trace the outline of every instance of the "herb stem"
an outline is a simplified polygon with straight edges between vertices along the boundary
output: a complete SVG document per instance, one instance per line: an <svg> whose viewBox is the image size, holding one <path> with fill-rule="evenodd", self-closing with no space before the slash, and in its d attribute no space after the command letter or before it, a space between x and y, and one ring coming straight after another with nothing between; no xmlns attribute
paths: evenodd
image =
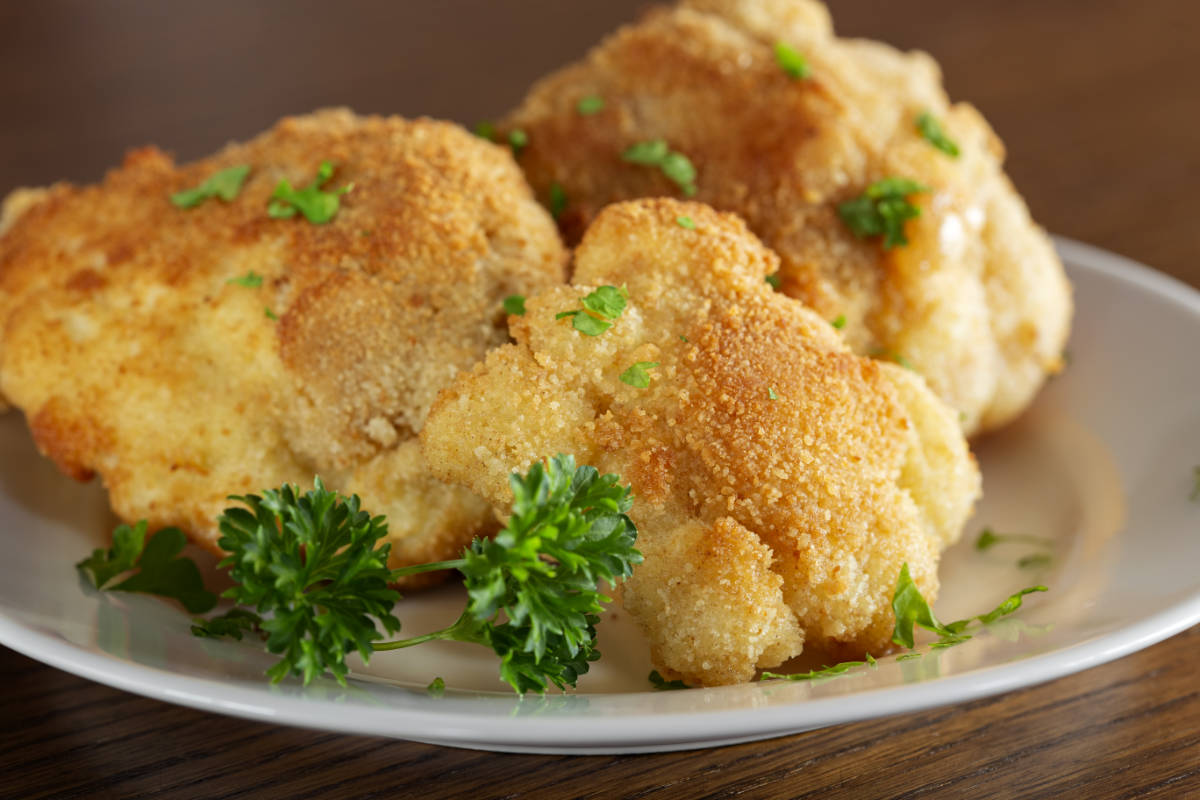
<svg viewBox="0 0 1200 800"><path fill-rule="evenodd" d="M434 562L412 565L395 569L390 572L389 576L389 580L393 581L403 577L435 571L453 569L457 569L467 562L463 559L455 559L447 561Z"/></svg>
<svg viewBox="0 0 1200 800"><path fill-rule="evenodd" d="M443 640L472 641L468 639L459 638L460 631L471 628L471 620L465 615L448 627L425 634L404 639L382 642L372 642L371 647L372 651L394 650L401 649L435 640Z"/></svg>

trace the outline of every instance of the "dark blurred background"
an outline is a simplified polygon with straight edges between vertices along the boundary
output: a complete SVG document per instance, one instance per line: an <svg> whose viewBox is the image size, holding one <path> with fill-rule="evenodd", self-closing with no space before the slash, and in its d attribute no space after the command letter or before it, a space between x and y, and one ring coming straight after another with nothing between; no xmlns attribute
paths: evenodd
<svg viewBox="0 0 1200 800"><path fill-rule="evenodd" d="M94 181L131 146L153 142L186 160L206 154L230 139L249 137L283 115L336 104L362 111L436 116L467 122L498 115L518 101L531 80L577 57L611 29L650 5L642 0L410 0L403 2L284 0L210 0L195 3L164 0L11 0L0 7L0 190L58 180ZM951 98L971 101L984 112L1009 147L1009 172L1046 228L1137 257L1181 276L1195 273L1189 254L1200 254L1200 117L1195 56L1196 0L974 0L968 3L937 0L834 0L835 27L843 34L883 39L901 47L926 49L941 62Z"/></svg>

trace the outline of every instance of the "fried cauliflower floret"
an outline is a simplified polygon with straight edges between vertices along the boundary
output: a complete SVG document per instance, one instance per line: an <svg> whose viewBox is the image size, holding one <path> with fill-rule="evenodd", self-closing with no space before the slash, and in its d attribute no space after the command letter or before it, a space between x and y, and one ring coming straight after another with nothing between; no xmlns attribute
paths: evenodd
<svg viewBox="0 0 1200 800"><path fill-rule="evenodd" d="M538 82L504 126L525 130L529 141L519 160L536 191L546 198L555 184L569 201L558 221L571 242L610 202L647 196L679 196L682 189L657 168L628 162L621 155L635 143L661 139L695 165L696 199L739 215L780 257L780 287L831 321L844 316L846 337L856 352L914 365L937 394L956 409L967 434L999 427L1020 413L1059 364L1071 317L1070 289L1052 245L1002 171L1003 147L981 115L968 104L949 105L936 63L924 53L902 53L876 42L835 38L824 6L808 0L687 0L672 9L658 9L606 39L583 60ZM838 205L860 197L872 183L893 176L909 178L933 189L910 197L922 214L905 225L909 244L885 249L880 236L858 240L839 216ZM929 112L961 150L956 158L934 147L916 128L921 114ZM778 63L774 46L782 41L806 57L811 77L793 80ZM583 115L577 103L590 95L604 98L603 110Z"/></svg>
<svg viewBox="0 0 1200 800"><path fill-rule="evenodd" d="M70 476L103 478L117 515L157 526L178 525L211 550L219 537L214 520L231 494L258 492L286 481L309 486L318 473L332 489L362 494L365 507L389 517L394 565L452 557L474 535L495 525L489 505L463 488L449 486L428 474L416 436L439 388L508 337L501 307L504 297L561 282L567 254L548 214L537 204L508 153L448 123L365 117L334 109L285 120L249 143L231 145L210 158L180 167L153 147L135 151L97 187L55 186L44 192L13 194L0 233L0 394L25 412L38 447ZM329 190L352 184L335 217L325 224L267 216L268 201L282 178L298 188L311 183L322 160L337 165ZM196 186L221 169L250 164L250 177L234 201L209 200L190 210L171 204L171 193Z"/></svg>
<svg viewBox="0 0 1200 800"><path fill-rule="evenodd" d="M441 393L421 434L426 457L435 475L466 485L501 507L511 502L508 474L560 452L627 480L636 497L632 513L645 559L623 588L623 603L648 634L656 669L694 684L724 684L750 680L756 669L774 667L801 651L805 643L875 651L887 646L894 621L889 602L902 564L907 563L925 596L936 594L938 553L957 538L979 492L979 475L953 414L911 370L854 355L827 321L764 283L779 262L736 217L699 204L659 199L615 204L599 214L576 251L574 283L539 292L526 300L527 313L509 320L516 343L498 349ZM581 308L581 298L603 285L626 288L629 304L608 331L585 336L557 314ZM640 361L651 377L645 389L622 380L621 375Z"/></svg>

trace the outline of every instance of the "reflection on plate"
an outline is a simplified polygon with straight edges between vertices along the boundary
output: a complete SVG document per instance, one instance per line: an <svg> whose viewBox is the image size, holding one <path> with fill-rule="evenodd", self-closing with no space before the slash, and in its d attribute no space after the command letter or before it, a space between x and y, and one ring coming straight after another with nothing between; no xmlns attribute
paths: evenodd
<svg viewBox="0 0 1200 800"><path fill-rule="evenodd" d="M1120 258L1076 243L1058 242L1076 288L1077 320L1067 372L1051 382L1031 411L1015 425L976 444L987 494L962 541L944 558L938 613L944 620L983 612L1023 585L1044 582L1052 591L1030 597L1022 611L962 645L902 661L891 657L832 680L770 683L654 693L645 679L650 667L640 635L619 610L600 628L603 656L573 694L517 699L499 683L491 654L474 646L442 642L375 657L368 667L356 662L348 689L325 680L305 689L292 682L271 688L261 674L272 660L249 644L196 639L182 611L152 598L88 591L71 565L105 540L113 522L100 488L71 484L37 456L18 414L0 418L0 534L8 544L0 569L0 642L54 666L126 690L193 707L265 721L495 750L584 753L664 751L745 741L977 698L1051 679L1134 652L1200 621L1200 506L1189 501L1194 465L1200 461L1200 374L1189 368L1200 333L1200 296L1195 291ZM1031 550L1013 543L977 553L971 542L984 525L1054 539L1054 559L1048 566L1021 569L1015 564ZM411 634L452 621L460 590L450 587L405 600L397 612ZM450 687L444 697L430 697L423 688L437 675Z"/></svg>

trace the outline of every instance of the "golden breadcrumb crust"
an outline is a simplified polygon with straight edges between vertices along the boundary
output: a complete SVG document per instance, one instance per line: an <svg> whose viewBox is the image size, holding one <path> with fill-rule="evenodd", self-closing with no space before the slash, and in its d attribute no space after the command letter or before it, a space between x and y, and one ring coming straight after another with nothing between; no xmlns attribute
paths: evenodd
<svg viewBox="0 0 1200 800"><path fill-rule="evenodd" d="M675 8L659 9L608 37L583 60L540 81L503 126L529 135L520 162L538 194L547 198L553 183L561 186L569 202L558 221L572 243L601 209L611 202L645 196L680 196L680 189L657 169L624 162L620 155L634 143L661 138L690 159L697 171L697 199L739 215L781 258L782 291L802 300L829 321L844 315L846 337L857 353L914 364L936 392L958 410L966 433L997 428L1024 410L1048 374L1058 369L1071 315L1070 289L1053 248L1002 171L1003 147L981 115L968 104L949 105L936 63L924 53L902 53L877 42L834 38L826 8L808 0L686 0ZM838 216L838 204L860 196L871 183L889 176L908 177L934 189L912 197L922 216L906 225L910 245L884 250L879 239L857 240ZM931 112L962 151L956 159L934 148L916 129L922 112ZM809 79L792 80L777 63L774 47L781 40L803 54L812 70ZM602 96L604 109L588 116L577 111L580 98Z"/></svg>
<svg viewBox="0 0 1200 800"><path fill-rule="evenodd" d="M343 109L286 119L247 144L232 144L214 156L180 167L156 148L137 149L99 185L14 193L6 204L0 236L0 394L25 412L37 444L64 472L82 480L99 473L119 517L181 527L207 548L216 550L215 518L231 494L254 493L287 481L309 487L318 473L332 489L362 494L365 507L389 517L394 565L452 557L471 536L495 525L489 506L470 492L444 484L427 474L416 435L439 388L508 337L500 304L505 296L561 282L567 255L548 214L538 206L508 153L446 122L357 116ZM307 186L325 159L337 165L330 189L353 183L335 218L326 224L267 217L268 200L280 179ZM241 163L253 168L240 196L228 203L213 199L186 211L168 201L172 193L198 185L216 171ZM251 273L261 277L260 287L230 282Z"/></svg>
<svg viewBox="0 0 1200 800"><path fill-rule="evenodd" d="M927 597L936 595L938 552L957 538L979 492L979 474L953 414L911 370L854 355L827 321L764 283L779 262L736 217L699 204L657 199L616 204L599 213L576 251L574 284L546 289L527 299L527 314L509 319L515 343L498 349L440 393L420 438L433 474L468 486L501 507L511 502L508 474L560 452L623 477L637 497L631 514L645 559L622 589L624 605L647 632L657 669L695 684L723 684L749 680L758 668L774 667L800 652L805 642L872 650L886 647L894 621L889 602L903 562ZM580 308L580 298L601 284L627 288L628 306L609 331L584 336L556 313ZM635 362L656 362L648 389L629 385L618 377Z"/></svg>

